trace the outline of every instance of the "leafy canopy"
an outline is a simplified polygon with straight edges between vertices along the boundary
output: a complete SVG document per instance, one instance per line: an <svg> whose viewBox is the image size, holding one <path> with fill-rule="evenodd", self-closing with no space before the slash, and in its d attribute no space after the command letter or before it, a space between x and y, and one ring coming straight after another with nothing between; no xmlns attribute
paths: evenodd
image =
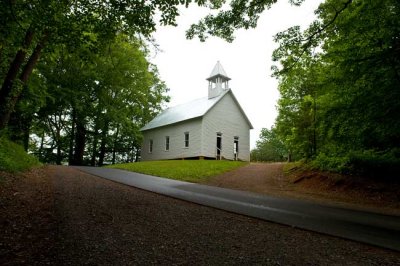
<svg viewBox="0 0 400 266"><path fill-rule="evenodd" d="M352 171L356 168L367 168L371 161L381 161L381 157L390 162L399 161L400 121L398 115L400 111L400 31L400 2L393 0L376 1L354 0L326 0L316 11L318 18L302 33L297 25L276 35L275 39L279 44L279 48L274 51L273 58L278 64L274 67L274 74L279 80L279 88L281 95L278 105L279 114L276 123L276 131L294 157L314 159L324 165L329 165L329 169ZM369 161L365 158L376 158Z"/></svg>

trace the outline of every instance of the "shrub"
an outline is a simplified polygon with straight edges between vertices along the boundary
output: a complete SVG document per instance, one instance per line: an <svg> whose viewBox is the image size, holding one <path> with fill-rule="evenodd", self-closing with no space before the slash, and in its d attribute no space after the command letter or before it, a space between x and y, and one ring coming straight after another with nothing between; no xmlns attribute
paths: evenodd
<svg viewBox="0 0 400 266"><path fill-rule="evenodd" d="M24 171L35 166L40 165L38 159L33 156L28 154L24 151L23 147L16 144L10 141L3 135L0 139L0 171L13 172L17 172Z"/></svg>
<svg viewBox="0 0 400 266"><path fill-rule="evenodd" d="M313 167L317 168L324 171L328 171L335 172L344 173L348 172L349 168L349 160L348 156L342 156L335 154L330 156L324 153L319 153L316 157L312 163Z"/></svg>
<svg viewBox="0 0 400 266"><path fill-rule="evenodd" d="M400 182L399 174L400 172L400 149L394 149L384 152L378 152L373 150L355 151L349 151L349 152L340 154L332 152L331 154L323 153L324 152L319 153L313 161L312 166L324 171L328 171L354 175L383 180Z"/></svg>
<svg viewBox="0 0 400 266"><path fill-rule="evenodd" d="M355 174L374 178L384 180L399 181L400 165L400 149L394 149L384 152L377 152L372 150L362 151L353 151L349 153L349 163L350 171Z"/></svg>

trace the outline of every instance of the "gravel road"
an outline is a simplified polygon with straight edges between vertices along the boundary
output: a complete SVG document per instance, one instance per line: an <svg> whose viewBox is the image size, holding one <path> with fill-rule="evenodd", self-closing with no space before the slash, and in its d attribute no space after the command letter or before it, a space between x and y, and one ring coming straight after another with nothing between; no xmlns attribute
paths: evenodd
<svg viewBox="0 0 400 266"><path fill-rule="evenodd" d="M45 243L52 246L48 249L43 249L43 254L25 252L24 264L81 265L249 265L400 265L400 257L399 253L354 242L263 221L202 206L170 198L130 187L89 175L68 167L52 166L44 169L42 180L48 180L47 189L39 193L48 197L52 205L51 226L40 225L30 230L42 232L37 236L50 238ZM7 253L6 245L0 243L0 255L7 255L8 262L0 260L0 264L17 265L11 253ZM31 190L40 190L44 186L36 182L31 186ZM35 215L43 215L43 211L37 210L29 215L33 220ZM3 230L10 231L9 223L2 223ZM42 228L52 231L44 235ZM21 249L32 247L27 244ZM26 202L34 204L34 199ZM2 212L8 208L6 203ZM15 184L14 191L19 188ZM32 197L38 194L32 193Z"/></svg>

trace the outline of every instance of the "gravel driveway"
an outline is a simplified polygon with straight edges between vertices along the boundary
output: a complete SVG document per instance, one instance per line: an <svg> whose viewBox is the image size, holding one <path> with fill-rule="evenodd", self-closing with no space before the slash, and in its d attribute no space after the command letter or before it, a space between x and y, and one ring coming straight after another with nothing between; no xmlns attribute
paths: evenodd
<svg viewBox="0 0 400 266"><path fill-rule="evenodd" d="M352 265L400 265L400 257L399 253L354 242L288 227L214 209L170 198L133 188L89 175L67 167L54 166L46 168L40 180L49 180L51 189L42 192L51 198L52 212L52 226L40 225L30 230L42 232L37 236L51 238L46 243L53 246L41 256L39 251L24 260L24 264L81 265L147 265L151 264L172 265ZM15 264L6 249L1 250L5 245L0 246L0 255L8 255L8 262L0 260L0 264ZM33 181L31 188L39 191L43 185L36 185ZM43 212L36 210L28 219L32 219ZM42 227L52 231L43 235ZM2 224L3 230L9 230L8 225ZM29 245L21 248L29 249Z"/></svg>

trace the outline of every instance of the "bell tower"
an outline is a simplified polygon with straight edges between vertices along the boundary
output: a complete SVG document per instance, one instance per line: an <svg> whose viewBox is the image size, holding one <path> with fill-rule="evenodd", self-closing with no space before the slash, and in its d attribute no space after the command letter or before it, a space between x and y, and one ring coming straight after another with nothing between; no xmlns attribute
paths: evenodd
<svg viewBox="0 0 400 266"><path fill-rule="evenodd" d="M215 98L213 97L218 97L222 93L227 90L229 90L229 82L230 78L227 75L225 71L219 61L218 60L214 68L211 73L209 78L206 79L209 81L208 90L208 99Z"/></svg>

